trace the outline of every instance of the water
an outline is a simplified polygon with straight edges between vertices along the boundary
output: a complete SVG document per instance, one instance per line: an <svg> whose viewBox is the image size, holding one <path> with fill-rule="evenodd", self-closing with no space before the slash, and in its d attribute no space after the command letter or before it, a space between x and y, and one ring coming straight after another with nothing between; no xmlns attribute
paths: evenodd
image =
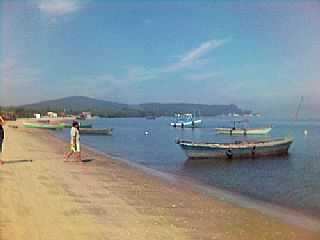
<svg viewBox="0 0 320 240"><path fill-rule="evenodd" d="M269 119L254 118L250 122L251 127L272 125L273 129L269 137L293 136L295 140L290 149L290 154L286 156L259 159L237 160L216 160L194 161L187 160L185 154L175 142L176 139L185 139L219 141L235 141L235 137L216 135L213 128L232 125L230 118L218 118L203 118L205 127L196 129L176 129L169 126L172 118L159 118L155 120L149 120L141 118L103 119L91 120L95 128L110 127L114 128L114 136L81 136L81 142L100 151L138 163L148 167L180 176L187 176L206 184L237 192L261 200L301 210L320 218L320 121L302 121L298 122L288 121L273 121ZM59 137L69 138L69 129L58 133ZM308 129L308 136L304 135L304 129ZM149 135L145 136L145 131L149 131Z"/></svg>

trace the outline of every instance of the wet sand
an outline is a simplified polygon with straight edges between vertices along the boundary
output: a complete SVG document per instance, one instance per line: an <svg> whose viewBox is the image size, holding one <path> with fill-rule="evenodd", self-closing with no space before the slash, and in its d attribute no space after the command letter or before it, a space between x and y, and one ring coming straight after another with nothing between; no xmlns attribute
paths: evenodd
<svg viewBox="0 0 320 240"><path fill-rule="evenodd" d="M5 163L0 168L0 240L29 239L33 240L42 239L120 239L235 239L239 240L258 239L320 239L320 233L318 229L311 230L300 226L288 224L279 218L266 215L248 206L244 207L213 197L208 197L196 188L177 182L169 182L117 160L112 159L82 147L84 163L63 161L63 153L68 149L68 143L61 140L44 130L24 129L18 121L19 128L9 128L10 122L6 127L6 137L3 156Z"/></svg>

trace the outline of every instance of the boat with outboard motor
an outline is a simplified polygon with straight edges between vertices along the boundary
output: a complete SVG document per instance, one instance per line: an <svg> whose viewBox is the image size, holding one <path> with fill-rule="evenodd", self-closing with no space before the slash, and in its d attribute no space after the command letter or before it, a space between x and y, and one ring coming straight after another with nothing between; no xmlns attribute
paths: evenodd
<svg viewBox="0 0 320 240"><path fill-rule="evenodd" d="M188 158L226 158L230 159L235 158L251 158L267 156L272 156L283 155L288 154L288 150L290 146L293 142L293 138L287 137L283 137L285 138L263 140L249 141L236 141L227 143L205 142L197 142L181 140L177 140L177 142L184 151Z"/></svg>
<svg viewBox="0 0 320 240"><path fill-rule="evenodd" d="M215 130L218 134L237 135L265 135L269 133L272 129L272 126L268 127L254 128L249 128L246 126L247 124L242 127L237 127L236 124L247 122L243 120L241 121L233 121L233 126L232 128L228 127L230 128L219 127L221 128L215 128Z"/></svg>
<svg viewBox="0 0 320 240"><path fill-rule="evenodd" d="M264 128L215 128L215 131L219 134L237 135L265 135L269 133L272 129L272 127L266 127Z"/></svg>

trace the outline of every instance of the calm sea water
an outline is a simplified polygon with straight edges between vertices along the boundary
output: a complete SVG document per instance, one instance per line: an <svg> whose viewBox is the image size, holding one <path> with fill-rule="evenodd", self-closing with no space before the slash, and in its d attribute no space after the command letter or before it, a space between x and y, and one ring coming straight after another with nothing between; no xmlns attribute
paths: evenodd
<svg viewBox="0 0 320 240"><path fill-rule="evenodd" d="M290 149L290 154L286 156L260 159L236 160L219 160L193 161L187 160L183 152L175 142L176 138L185 139L219 141L233 141L237 138L220 135L216 135L213 128L224 126L232 126L232 119L225 117L217 118L203 118L204 123L203 128L193 129L176 129L169 126L172 118L159 118L155 120L149 120L141 118L97 119L90 121L96 128L109 127L115 128L113 136L81 136L81 142L100 151L135 162L144 166L177 175L191 177L203 183L241 193L247 196L301 210L320 217L320 121L276 121L268 119L256 118L250 120L250 127L272 125L273 129L269 137L292 136L295 140ZM60 137L69 138L69 129L57 133ZM304 129L308 130L308 136L304 135ZM144 135L145 131L149 131L149 135Z"/></svg>

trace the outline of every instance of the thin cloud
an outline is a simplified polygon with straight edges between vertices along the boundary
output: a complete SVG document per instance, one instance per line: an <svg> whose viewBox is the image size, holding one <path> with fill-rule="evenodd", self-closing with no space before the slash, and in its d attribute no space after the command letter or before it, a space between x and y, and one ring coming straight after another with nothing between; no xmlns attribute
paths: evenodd
<svg viewBox="0 0 320 240"><path fill-rule="evenodd" d="M73 86L76 85L81 85L78 89L82 89L81 93L82 92L92 88L94 82L95 88L97 92L107 91L111 93L113 91L119 93L126 89L130 89L136 85L143 81L148 80L155 78L153 74L144 68L140 67L131 67L121 74L115 75L111 73L107 73L95 75L76 77L70 81L77 84L69 84Z"/></svg>
<svg viewBox="0 0 320 240"><path fill-rule="evenodd" d="M107 73L89 77L94 82L96 86L99 86L96 94L100 96L107 92L113 96L115 92L120 96L124 91L126 89L130 89L134 88L138 84L144 81L158 79L162 77L172 73L176 70L180 70L185 67L192 65L194 69L195 68L207 64L207 60L203 57L209 53L209 52L215 49L224 45L228 41L229 40L225 39L220 40L212 40L202 43L199 47L188 52L182 56L178 62L169 66L163 67L159 67L149 68L138 66L133 66L127 67L126 71L119 75L114 75L110 73ZM196 73L185 76L186 79L193 81L197 81L214 79L221 74L220 73L214 72L208 73ZM81 87L82 91L90 89L89 84L87 87L87 78L83 78L83 82L81 82ZM82 80L77 79L77 83Z"/></svg>
<svg viewBox="0 0 320 240"><path fill-rule="evenodd" d="M215 79L217 77L221 75L217 72L212 72L214 73L205 73L191 74L187 76L186 75L186 79L193 81L202 81Z"/></svg>
<svg viewBox="0 0 320 240"><path fill-rule="evenodd" d="M85 5L86 1L76 0L40 0L37 5L37 6L41 12L52 15L63 15L70 14L76 12L82 8Z"/></svg>
<svg viewBox="0 0 320 240"><path fill-rule="evenodd" d="M28 65L27 64L20 61L13 57L8 57L4 59L3 63L0 64L0 68L2 73L1 77L1 81L5 83L13 86L16 85L24 84L36 81L40 76L40 72L38 69Z"/></svg>
<svg viewBox="0 0 320 240"><path fill-rule="evenodd" d="M149 69L142 67L130 67L128 70L127 74L126 79L132 82L142 81L147 80L153 79L157 77L157 70L155 69Z"/></svg>
<svg viewBox="0 0 320 240"><path fill-rule="evenodd" d="M192 50L186 54L186 56L181 59L181 62L191 62L198 59L199 58L207 53L211 50L215 48L219 47L223 45L225 41L223 40L212 40L203 43L197 48Z"/></svg>
<svg viewBox="0 0 320 240"><path fill-rule="evenodd" d="M19 60L19 59L12 57L6 57L0 65L0 103L5 105L11 103L15 103L20 102L29 101L31 97L37 97L37 95L41 95L41 91L30 90L28 93L30 94L25 94L25 89L29 89L33 86L39 86L41 82L42 72L37 68Z"/></svg>
<svg viewBox="0 0 320 240"><path fill-rule="evenodd" d="M196 48L191 50L183 55L178 62L171 65L167 68L167 71L173 71L182 69L186 67L188 67L194 64L201 64L202 60L201 58L206 55L211 51L222 46L230 40L228 39L212 39L212 40L204 42L205 43L200 44L200 46Z"/></svg>

